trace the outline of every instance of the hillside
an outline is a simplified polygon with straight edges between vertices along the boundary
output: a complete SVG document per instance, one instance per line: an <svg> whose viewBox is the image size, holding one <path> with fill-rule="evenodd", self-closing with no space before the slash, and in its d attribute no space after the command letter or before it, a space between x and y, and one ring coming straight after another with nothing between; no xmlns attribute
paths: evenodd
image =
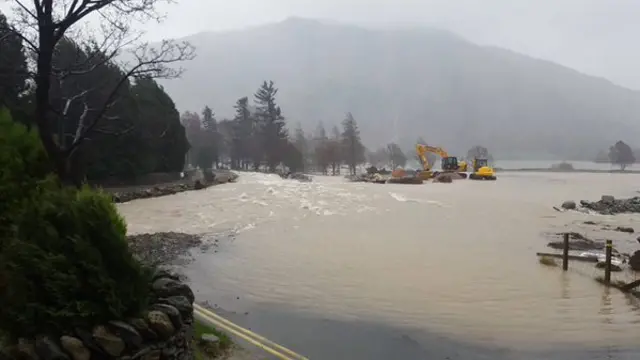
<svg viewBox="0 0 640 360"><path fill-rule="evenodd" d="M182 110L196 110L208 103L220 117L231 116L235 99L253 93L262 80L273 79L280 89L279 102L291 124L299 121L307 129L313 129L321 119L327 127L339 123L347 111L351 111L359 122L366 145L372 148L391 141L396 130L401 142L412 143L419 136L459 154L475 144L486 145L499 159L524 154L531 157L550 155L570 159L583 158L592 159L598 151L621 139L631 143L640 135L640 93L617 86L606 80L585 75L565 67L498 48L478 46L447 32L425 29L376 30L296 18L281 22L234 32L196 34L186 39L197 47L198 57L184 66L187 70L182 79L166 82L165 87Z"/></svg>

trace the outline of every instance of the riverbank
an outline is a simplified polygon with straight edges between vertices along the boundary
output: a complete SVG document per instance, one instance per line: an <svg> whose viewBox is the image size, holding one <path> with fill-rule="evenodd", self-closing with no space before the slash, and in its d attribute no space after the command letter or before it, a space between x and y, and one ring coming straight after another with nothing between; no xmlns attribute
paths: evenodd
<svg viewBox="0 0 640 360"><path fill-rule="evenodd" d="M183 179L172 182L150 185L141 185L114 187L103 187L102 189L107 192L112 194L115 203L124 203L134 200L152 198L176 194L182 192L196 190L201 190L213 186L237 181L239 176L235 172L224 170L212 170L213 178L207 179L206 177L188 178Z"/></svg>
<svg viewBox="0 0 640 360"><path fill-rule="evenodd" d="M191 254L194 250L207 251L216 246L218 241L215 237L207 239L203 236L199 235L174 232L137 234L128 236L129 245L134 255L142 262L148 265L158 266L162 268L168 268L183 281L188 280L180 269L194 259ZM192 347L196 360L210 360L214 359L237 360L255 360L255 356L235 343L227 333L207 324L201 322L196 319L194 323L194 336Z"/></svg>

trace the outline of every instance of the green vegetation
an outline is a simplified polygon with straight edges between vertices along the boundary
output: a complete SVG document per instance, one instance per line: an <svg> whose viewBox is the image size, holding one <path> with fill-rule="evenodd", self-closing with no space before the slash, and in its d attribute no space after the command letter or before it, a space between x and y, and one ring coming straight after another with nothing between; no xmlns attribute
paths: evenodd
<svg viewBox="0 0 640 360"><path fill-rule="evenodd" d="M2 220L0 227L0 331L12 339L45 333L58 334L77 326L92 326L98 323L137 314L146 307L150 290L151 269L145 268L136 261L130 252L126 238L126 225L113 204L109 195L84 187L79 189L62 185L57 176L47 173L49 162L36 132L12 121L4 109L0 114L0 166L3 170L0 185L0 216Z"/></svg>
<svg viewBox="0 0 640 360"><path fill-rule="evenodd" d="M575 169L571 163L564 161L559 163L551 165L551 169L555 170L564 171L571 171L575 170Z"/></svg>
<svg viewBox="0 0 640 360"><path fill-rule="evenodd" d="M22 22L14 25L0 13L0 46L3 50L0 59L0 105L8 108L16 120L37 128L42 144L55 172L64 182L79 185L86 179L98 182L107 179L129 180L148 173L182 171L186 152L189 146L178 112L172 99L154 79L179 76L180 71L167 65L193 56L192 49L187 45L166 42L154 49L145 44L133 44L129 41L135 37L128 23L132 17L142 14L151 14L156 1L140 0L125 1L99 0L90 2L77 2L67 9L63 3L44 7L47 11L25 10L14 18ZM105 34L97 34L98 38L69 38L65 32L75 33L77 24L86 16L98 10L105 19ZM38 54L38 62L33 75L27 71L27 53ZM125 48L131 49L134 62L124 63L115 59L125 52ZM43 6L39 0L28 6ZM39 27L43 22L52 25Z"/></svg>
<svg viewBox="0 0 640 360"><path fill-rule="evenodd" d="M609 154L608 156L611 163L620 166L620 169L624 171L626 167L635 163L636 159L631 147L622 141L617 141L614 145L610 147Z"/></svg>
<svg viewBox="0 0 640 360"><path fill-rule="evenodd" d="M557 260L552 257L548 256L540 256L539 258L539 262L542 266L543 265L551 267L557 267L558 265L556 261Z"/></svg>
<svg viewBox="0 0 640 360"><path fill-rule="evenodd" d="M132 255L126 236L127 228L124 219L119 215L110 195L83 185L85 180L130 179L150 172L175 172L183 170L186 153L189 147L184 126L172 100L155 79L178 77L182 70L168 65L194 57L191 45L166 41L155 48L143 43L133 45L130 40L140 38L131 32L133 19L153 17L156 0L101 0L66 3L38 0L16 9L19 24L13 24L0 14L0 198L0 341L13 342L22 337L31 338L37 335L60 336L78 328L88 329L111 320L121 320L142 314L149 304L153 269L143 265ZM96 12L101 14L103 34L97 34L98 38L69 38L69 34L81 35L77 25L85 18ZM228 336L199 324L196 333L210 332L220 337L220 349L229 349L231 342ZM205 112L205 130L217 134L211 109ZM126 49L131 50L132 62L115 61ZM28 54L37 56L27 67Z"/></svg>
<svg viewBox="0 0 640 360"><path fill-rule="evenodd" d="M220 331L215 328L198 321L195 321L194 326L194 342L192 347L195 351L195 355L196 359L201 360L209 358L215 358L231 350L233 343L230 337L226 334ZM211 346L211 344L201 340L202 334L212 334L218 337L219 341L216 346Z"/></svg>

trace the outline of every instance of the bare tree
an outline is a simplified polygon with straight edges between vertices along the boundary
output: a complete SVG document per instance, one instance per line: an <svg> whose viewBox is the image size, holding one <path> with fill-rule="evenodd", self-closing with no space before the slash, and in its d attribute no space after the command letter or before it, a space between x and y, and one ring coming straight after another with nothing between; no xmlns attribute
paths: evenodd
<svg viewBox="0 0 640 360"><path fill-rule="evenodd" d="M12 30L22 38L33 58L33 69L32 74L35 85L35 121L44 146L58 173L63 180L79 184L79 180L71 167L73 155L103 119L112 119L105 115L117 100L119 89L132 78L142 77L153 78L173 78L181 76L183 69L175 66L180 62L194 58L194 48L188 43L165 40L155 47L141 40L143 33L135 29L134 24L151 20L162 21L162 16L156 12L156 6L162 2L172 2L172 0L54 0L12 0L15 4L16 22ZM94 89L77 89L77 93L67 96L59 107L53 106L50 92L53 78L63 83L68 77L86 74L105 64L116 64L123 70L121 77L104 96L99 106L90 109L86 98ZM67 111L75 101L84 105L72 142L67 143L54 140L53 119L68 116ZM84 44L83 50L88 54L83 61L66 68L57 68L54 63L54 57L57 46L64 38L73 38L74 42Z"/></svg>

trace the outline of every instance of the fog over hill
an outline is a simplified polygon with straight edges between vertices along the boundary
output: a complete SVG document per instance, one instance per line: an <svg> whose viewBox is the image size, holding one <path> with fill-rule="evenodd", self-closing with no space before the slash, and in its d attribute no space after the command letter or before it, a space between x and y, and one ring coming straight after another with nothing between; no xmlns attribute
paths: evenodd
<svg viewBox="0 0 640 360"><path fill-rule="evenodd" d="M423 28L372 29L336 23L297 18L291 18L282 22L236 31L198 34L185 38L197 47L198 58L185 64L186 72L181 79L163 83L181 110L198 110L207 105L211 106L220 118L232 116L235 99L244 96L251 96L263 80L274 80L279 90L279 103L291 127L299 121L306 130L313 130L320 120L329 128L343 119L345 112L351 111L359 123L365 144L372 149L390 142L396 134L403 147L412 144L418 136L460 155L473 145L480 144L488 147L497 158L527 157L534 158L591 159L600 150L621 139L633 145L640 134L640 93L616 85L604 79L585 75L566 67L499 48L475 45L449 32Z"/></svg>

